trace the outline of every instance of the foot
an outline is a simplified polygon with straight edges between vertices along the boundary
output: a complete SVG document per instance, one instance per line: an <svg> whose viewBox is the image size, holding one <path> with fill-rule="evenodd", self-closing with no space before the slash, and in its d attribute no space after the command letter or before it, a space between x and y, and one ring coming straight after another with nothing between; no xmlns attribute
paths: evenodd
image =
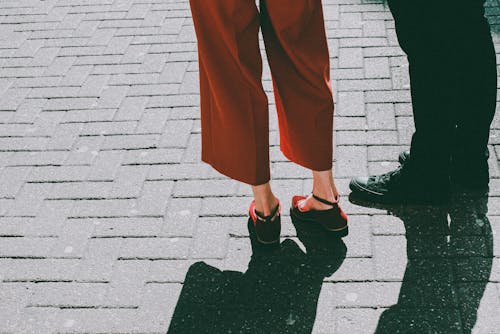
<svg viewBox="0 0 500 334"><path fill-rule="evenodd" d="M348 233L348 218L347 216L340 207L338 203L339 199L338 196L335 200L331 201L311 193L311 195L307 197L299 195L293 196L290 209L290 214L293 220L315 224L319 224L328 231L339 237L345 237ZM300 202L307 204L311 197L320 204L324 204L328 208L324 209L316 209L308 208L302 210L298 204ZM316 207L320 207L318 204Z"/></svg>
<svg viewBox="0 0 500 334"><path fill-rule="evenodd" d="M369 201L381 203L404 204L442 204L447 202L449 198L450 185L448 179L443 179L429 180L418 175L417 172L410 172L406 164L390 172L380 175L374 175L366 177L360 177L352 179L349 186L353 193Z"/></svg>
<svg viewBox="0 0 500 334"><path fill-rule="evenodd" d="M272 203L268 207L264 208L263 206L259 205L256 202L255 207L255 211L257 218L260 218L265 217L271 214L272 212L278 205L280 203L278 198L274 197L274 199ZM276 212L273 216L272 221L276 216Z"/></svg>

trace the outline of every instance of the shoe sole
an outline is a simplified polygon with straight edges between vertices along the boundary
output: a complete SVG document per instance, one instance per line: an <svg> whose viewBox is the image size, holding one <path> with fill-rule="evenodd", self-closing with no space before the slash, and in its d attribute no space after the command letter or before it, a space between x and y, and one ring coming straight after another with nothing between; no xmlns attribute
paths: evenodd
<svg viewBox="0 0 500 334"><path fill-rule="evenodd" d="M364 187L355 181L355 179L352 179L349 184L349 188L354 192L366 194L370 194L371 197L372 195L375 200L375 198L379 199L383 199L386 195L376 192Z"/></svg>
<svg viewBox="0 0 500 334"><path fill-rule="evenodd" d="M350 183L349 186L355 196L359 198L359 201L371 202L369 203L373 204L378 203L386 205L422 205L424 206L428 205L439 206L446 205L450 199L428 200L414 200L406 198L394 197L375 192L362 186L353 179Z"/></svg>
<svg viewBox="0 0 500 334"><path fill-rule="evenodd" d="M405 204L401 204L395 203L396 204L378 202L376 201L371 201L367 199L358 193L354 192L350 193L348 199L352 204L359 206L376 209L383 210L392 211L396 208L399 208L405 206Z"/></svg>
<svg viewBox="0 0 500 334"><path fill-rule="evenodd" d="M257 241L262 244L265 245L272 245L276 244L280 242L280 239L278 239L274 241L264 241L260 239L256 234L255 236Z"/></svg>
<svg viewBox="0 0 500 334"><path fill-rule="evenodd" d="M318 223L313 219L309 219L302 217L298 216L294 211L292 206L290 209L290 216L296 219L301 222L305 222L309 223L316 224L316 226L320 226L321 228L329 233L342 238L348 235L348 224L344 227L337 229L329 229Z"/></svg>

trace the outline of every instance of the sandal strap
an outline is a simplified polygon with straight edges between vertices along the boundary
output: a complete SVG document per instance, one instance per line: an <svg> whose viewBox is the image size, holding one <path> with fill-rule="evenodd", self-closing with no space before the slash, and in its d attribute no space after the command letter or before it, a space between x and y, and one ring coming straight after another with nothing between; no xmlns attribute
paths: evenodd
<svg viewBox="0 0 500 334"><path fill-rule="evenodd" d="M278 203L274 209L272 211L270 215L264 216L261 214L256 210L254 210L256 216L262 220L267 221L269 219L273 218L278 210L280 206L280 202L278 202Z"/></svg>
<svg viewBox="0 0 500 334"><path fill-rule="evenodd" d="M335 205L339 202L339 198L336 198L338 199L334 202L331 202L325 199L321 198L317 196L313 193L311 193L314 198L319 201L325 204L333 206L337 206Z"/></svg>

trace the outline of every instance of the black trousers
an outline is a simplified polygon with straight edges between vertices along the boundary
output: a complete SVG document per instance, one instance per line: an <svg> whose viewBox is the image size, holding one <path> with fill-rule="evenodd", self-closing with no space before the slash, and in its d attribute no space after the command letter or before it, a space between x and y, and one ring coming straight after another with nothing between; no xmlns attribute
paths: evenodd
<svg viewBox="0 0 500 334"><path fill-rule="evenodd" d="M496 58L489 25L484 15L484 0L437 0L433 1L413 0L388 0L391 11L395 20L397 37L401 47L408 56L414 120L416 129L411 142L411 161L416 171L427 179L441 179L450 175L468 179L480 183L489 182L487 146L490 126L495 112L497 84Z"/></svg>

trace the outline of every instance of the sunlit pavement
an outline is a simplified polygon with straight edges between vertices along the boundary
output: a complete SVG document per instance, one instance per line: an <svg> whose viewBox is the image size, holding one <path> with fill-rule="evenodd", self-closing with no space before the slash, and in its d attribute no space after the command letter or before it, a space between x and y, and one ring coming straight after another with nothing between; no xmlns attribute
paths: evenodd
<svg viewBox="0 0 500 334"><path fill-rule="evenodd" d="M342 197L341 204L350 217L349 236L339 241L291 220L287 210L292 195L310 193L312 184L310 172L292 163L281 154L269 70L265 62L263 80L270 99L270 127L272 187L283 204L282 242L280 249L262 249L253 243L247 227L247 209L252 197L250 187L227 178L200 161L200 124L196 40L187 0L150 1L116 0L1 0L0 4L0 333L166 333L249 333L498 333L500 323L500 113L494 121L490 139L490 194L456 195L447 207L374 208L349 202L348 184L350 177L388 171L396 166L399 152L408 147L413 129L407 62L397 43L392 17L382 1L343 0L323 2L329 44L335 100L335 174ZM487 9L495 40L500 48L500 8L491 0Z"/></svg>

